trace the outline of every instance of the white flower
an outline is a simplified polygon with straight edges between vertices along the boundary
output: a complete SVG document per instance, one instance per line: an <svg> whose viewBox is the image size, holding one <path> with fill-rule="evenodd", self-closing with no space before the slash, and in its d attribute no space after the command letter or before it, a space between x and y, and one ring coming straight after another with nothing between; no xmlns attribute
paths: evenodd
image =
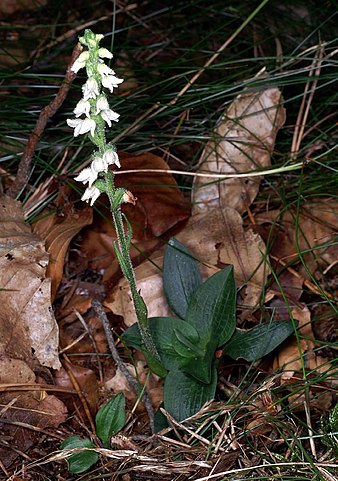
<svg viewBox="0 0 338 481"><path fill-rule="evenodd" d="M118 155L114 150L110 149L106 151L103 156L103 160L107 165L111 165L116 164L120 169L121 165L119 161Z"/></svg>
<svg viewBox="0 0 338 481"><path fill-rule="evenodd" d="M90 77L83 86L82 88L83 94L83 100L87 101L87 100L91 98L95 98L99 95L99 91L97 82L94 77Z"/></svg>
<svg viewBox="0 0 338 481"><path fill-rule="evenodd" d="M86 117L89 117L90 109L90 105L89 101L81 99L77 104L73 112L74 112L75 116L78 117L85 113Z"/></svg>
<svg viewBox="0 0 338 481"><path fill-rule="evenodd" d="M81 199L83 201L90 202L91 207L100 195L101 193L99 189L94 186L91 186L86 189Z"/></svg>
<svg viewBox="0 0 338 481"><path fill-rule="evenodd" d="M108 109L106 110L102 110L100 114L104 121L111 127L111 120L118 122L119 118L120 115L112 110Z"/></svg>
<svg viewBox="0 0 338 481"><path fill-rule="evenodd" d="M98 71L102 76L107 75L114 75L115 73L114 71L101 61L102 62L98 64L97 69Z"/></svg>
<svg viewBox="0 0 338 481"><path fill-rule="evenodd" d="M104 35L100 34L93 34L93 36L92 38L88 38L87 43L88 41L88 46L92 46L90 47L95 48L102 38L104 38Z"/></svg>
<svg viewBox="0 0 338 481"><path fill-rule="evenodd" d="M97 172L92 172L94 171L90 168L92 167L89 167L82 170L75 179L76 181L81 182L85 184L88 183L89 185L90 188L97 179Z"/></svg>
<svg viewBox="0 0 338 481"><path fill-rule="evenodd" d="M111 94L113 92L113 88L119 87L117 86L124 81L122 80L124 79L117 78L116 76L112 75L103 75L102 78L102 85L110 90Z"/></svg>
<svg viewBox="0 0 338 481"><path fill-rule="evenodd" d="M96 157L95 157L91 164L91 170L95 173L104 172L102 171L106 172L108 168L108 164L102 159L104 158Z"/></svg>
<svg viewBox="0 0 338 481"><path fill-rule="evenodd" d="M71 68L71 72L72 71L76 73L82 68L85 67L87 61L89 57L89 52L87 51L81 53L74 63Z"/></svg>
<svg viewBox="0 0 338 481"><path fill-rule="evenodd" d="M84 134L90 131L92 136L94 136L95 128L96 128L96 124L94 120L89 118L84 118L86 119L67 119L67 124L71 127L75 129L74 132L74 137L76 137L81 134Z"/></svg>
<svg viewBox="0 0 338 481"><path fill-rule="evenodd" d="M120 115L115 112L109 108L109 105L107 99L105 95L101 95L97 100L96 105L96 115L100 113L104 121L111 127L111 120L115 121L117 122L119 118Z"/></svg>
<svg viewBox="0 0 338 481"><path fill-rule="evenodd" d="M96 115L99 114L102 110L106 110L109 109L109 104L106 96L104 95L100 95L97 100L96 105Z"/></svg>
<svg viewBox="0 0 338 481"><path fill-rule="evenodd" d="M113 58L113 54L108 50L105 48L100 48L99 51L99 57L102 58L109 58L109 59Z"/></svg>

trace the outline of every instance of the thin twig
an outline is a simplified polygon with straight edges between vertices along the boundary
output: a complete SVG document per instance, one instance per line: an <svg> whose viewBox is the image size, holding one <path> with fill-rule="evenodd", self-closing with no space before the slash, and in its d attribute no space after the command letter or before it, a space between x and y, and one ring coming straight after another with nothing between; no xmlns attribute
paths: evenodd
<svg viewBox="0 0 338 481"><path fill-rule="evenodd" d="M128 382L131 386L137 396L140 392L139 385L131 374L126 366L121 359L119 354L116 348L113 336L111 331L110 324L102 305L101 302L96 299L92 300L92 306L101 321L102 322L107 339L109 348L113 358L118 368L126 378ZM142 397L142 399L148 414L151 430L154 434L154 412L152 404L148 395L145 391Z"/></svg>
<svg viewBox="0 0 338 481"><path fill-rule="evenodd" d="M15 180L7 193L10 197L15 198L27 184L30 174L32 160L36 147L49 119L52 118L63 103L68 93L72 82L76 75L71 69L72 65L78 57L82 50L82 46L79 42L73 50L71 58L67 68L66 74L63 82L58 92L53 100L41 111L35 127L29 138L22 156L19 165Z"/></svg>
<svg viewBox="0 0 338 481"><path fill-rule="evenodd" d="M83 393L80 385L72 371L72 365L65 353L63 355L64 361L63 366L67 373L78 395L83 407L85 413L89 422L92 432L95 433L96 429L95 430L95 425L90 409L86 396Z"/></svg>

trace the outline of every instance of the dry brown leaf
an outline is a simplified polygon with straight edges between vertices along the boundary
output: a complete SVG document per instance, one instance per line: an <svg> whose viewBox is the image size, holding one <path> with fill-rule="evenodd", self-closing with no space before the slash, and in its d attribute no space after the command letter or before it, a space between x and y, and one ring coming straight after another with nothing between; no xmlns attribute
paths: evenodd
<svg viewBox="0 0 338 481"><path fill-rule="evenodd" d="M170 173L162 172L144 172L144 169L168 170L168 165L162 158L150 153L134 155L123 152L119 154L122 168L114 179L117 187L126 187L137 199L136 205L123 204L122 208L133 228L133 242L138 247L130 252L135 266L144 261L144 257L140 252L148 256L163 244L157 239L170 231L177 231L190 215L190 204L184 197L177 185L176 181ZM113 246L113 241L117 238L112 224L108 201L105 195L100 197L100 210L104 216L94 213L94 224L83 233L82 239L79 249L81 253L80 264L96 271L104 270L104 280L108 293L111 285L115 285L120 275L119 267ZM140 170L136 173L128 174L122 171L131 169Z"/></svg>
<svg viewBox="0 0 338 481"><path fill-rule="evenodd" d="M32 393L14 393L18 396L13 399L13 393L1 394L1 404L7 404L8 408L3 410L1 417L4 420L9 421L2 424L1 436L8 441L8 448L3 445L0 446L0 458L5 467L9 466L21 453L26 451L39 441L39 435L34 429L34 427L43 429L50 428L56 428L62 423L66 421L67 415L67 410L64 404L57 398L53 395L47 395L44 391ZM33 427L33 430L16 424L19 422Z"/></svg>
<svg viewBox="0 0 338 481"><path fill-rule="evenodd" d="M43 241L36 235L32 233L29 225L24 222L20 203L7 197L2 197L0 201L0 223L1 227L0 246L0 287L5 290L0 291L1 312L0 317L0 355L10 358L24 360L30 366L33 362L32 348L35 356L42 365L56 369L60 367L58 355L58 329L51 306L50 290L51 286L50 279L45 278L46 269L48 264L48 255L45 250Z"/></svg>
<svg viewBox="0 0 338 481"><path fill-rule="evenodd" d="M125 364L125 366L133 377L136 377L135 368L136 368L138 380L143 384L147 383L147 392L151 399L154 408L157 409L163 400L163 381L153 374L149 374L149 369L144 360L136 360L135 365ZM136 403L138 399L138 394L134 392L126 378L118 367L113 377L105 381L105 389L114 393L122 392L129 401L133 403Z"/></svg>
<svg viewBox="0 0 338 481"><path fill-rule="evenodd" d="M316 345L315 338L312 328L311 318L311 314L307 306L302 307L304 308L294 307L292 311L293 318L298 321L298 329L299 335L304 339L300 339L299 344L295 338L290 338L283 349L278 352L274 362L274 369L283 369L283 372L281 376L281 381L285 382L294 376L295 372L302 372L303 362L306 370L315 371L324 373L332 371L332 366L327 360L315 354L314 349Z"/></svg>
<svg viewBox="0 0 338 481"><path fill-rule="evenodd" d="M50 258L47 270L47 276L51 277L52 285L52 302L55 298L57 289L62 279L65 257L67 253L70 242L83 227L92 223L93 214L92 209L88 206L82 206L82 208L77 210L72 202L64 203L67 189L62 191L54 203L60 208L57 213L52 213L44 217L34 224L34 232L45 240L46 248L49 254Z"/></svg>
<svg viewBox="0 0 338 481"><path fill-rule="evenodd" d="M242 218L236 210L231 208L218 209L214 208L204 214L192 216L184 230L176 236L178 240L189 247L195 257L200 261L211 265L214 268L209 270L208 276L215 272L215 267L220 269L229 264L233 265L236 282L238 287L245 286L241 293L243 307L250 309L255 308L269 272L268 268L264 263L262 254L266 249L261 237L250 230L245 231L242 224Z"/></svg>
<svg viewBox="0 0 338 481"><path fill-rule="evenodd" d="M158 317L173 316L166 301L163 290L162 273L161 269L163 264L163 248L152 256L151 261L147 261L135 268L135 274L137 282L137 287L145 301L148 311L148 317ZM136 322L137 319L131 297L130 289L127 281L123 277L108 295L104 303L105 307L109 308L113 313L124 317L124 324L128 327Z"/></svg>
<svg viewBox="0 0 338 481"><path fill-rule="evenodd" d="M69 363L68 367L76 380L93 414L97 412L99 397L99 388L95 372L89 368ZM65 388L74 389L74 386L67 372L63 367L56 372L54 377L56 385ZM69 405L70 410L73 410L74 406L74 396L65 395L61 396L66 405ZM82 405L78 401L79 409L82 409Z"/></svg>
<svg viewBox="0 0 338 481"><path fill-rule="evenodd" d="M23 361L19 359L14 359L2 358L0 361L0 385L7 384L31 384L35 382L36 377L34 373L27 364Z"/></svg>
<svg viewBox="0 0 338 481"><path fill-rule="evenodd" d="M245 93L238 96L224 114L205 148L200 160L198 169L198 173L233 174L252 171L256 169L271 166L270 158L278 131L285 122L285 111L281 104L281 91L275 88L250 93ZM235 208L241 215L253 201L258 193L261 177L234 178L212 184L210 178L197 177L194 183L192 200L193 208L193 215L213 209Z"/></svg>
<svg viewBox="0 0 338 481"><path fill-rule="evenodd" d="M301 207L298 218L298 240L296 237L296 223L297 213L296 208L292 207L288 209L281 214L280 211L276 210L260 214L255 218L258 224L271 224L273 231L269 228L269 233L264 234L276 239L271 249L271 254L286 262L289 262L294 259L298 260L297 239L300 252L304 251L303 258L310 272L314 273L319 265L323 267L330 265L338 260L338 246L333 241L337 234L338 218L338 203L335 199L329 198L324 199L314 199ZM327 244L327 247L314 249L315 247L322 244ZM304 272L304 278L309 276Z"/></svg>
<svg viewBox="0 0 338 481"><path fill-rule="evenodd" d="M282 382L284 382L292 377L296 371L301 371L302 369L302 357L305 352L313 349L314 345L313 341L314 337L311 324L311 314L307 306L302 309L295 307L292 310L292 315L298 322L298 327L299 335L306 337L308 339L301 339L298 344L297 339L293 338L288 340L286 346L281 350L278 353L275 360L274 368L282 368L283 372L281 378ZM305 362L304 358L303 362Z"/></svg>
<svg viewBox="0 0 338 481"><path fill-rule="evenodd" d="M35 1L29 0L2 0L0 3L0 18L5 17L3 16L11 15L17 12L25 10L33 10L45 5L47 2L47 0L33 0Z"/></svg>
<svg viewBox="0 0 338 481"><path fill-rule="evenodd" d="M205 278L229 264L233 265L238 288L244 286L241 291L242 299L241 303L245 308L254 309L258 302L269 271L263 259L265 245L259 235L243 228L241 214L257 195L260 179L251 180L233 179L218 183L210 183L210 178L205 179L197 178L194 183L192 200L193 206L192 216L185 227L176 237L189 248L197 259L210 266L200 265ZM216 139L209 142L202 156L199 166L199 173L211 172L223 174L243 172L270 165L270 157L278 130L285 121L284 109L280 106L281 94L277 88L238 96L227 111L215 132ZM138 285L149 309L149 316L166 316L169 312L164 299L160 273L146 262L136 270ZM108 297L105 305L115 313L123 316L125 324L129 326L136 321L126 282L123 279ZM155 217L159 214L155 208L152 213Z"/></svg>

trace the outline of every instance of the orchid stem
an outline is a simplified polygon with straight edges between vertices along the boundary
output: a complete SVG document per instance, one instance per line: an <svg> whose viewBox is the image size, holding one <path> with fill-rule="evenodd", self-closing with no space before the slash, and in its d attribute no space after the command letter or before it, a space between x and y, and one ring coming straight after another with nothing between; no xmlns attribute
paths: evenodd
<svg viewBox="0 0 338 481"><path fill-rule="evenodd" d="M130 244L131 232L126 233L125 229L120 205L116 208L114 204L114 187L111 181L109 173L106 176L106 183L109 183L109 187L106 192L109 198L112 216L117 238L117 247L115 244L115 251L124 276L128 281L135 310L142 339L147 352L158 361L160 362L160 358L150 332L149 329L147 308L145 303L137 288L135 275L130 255Z"/></svg>

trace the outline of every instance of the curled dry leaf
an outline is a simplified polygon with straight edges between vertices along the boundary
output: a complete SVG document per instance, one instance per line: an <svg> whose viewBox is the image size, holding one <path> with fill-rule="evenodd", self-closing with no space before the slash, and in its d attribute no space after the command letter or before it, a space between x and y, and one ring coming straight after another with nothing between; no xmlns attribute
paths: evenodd
<svg viewBox="0 0 338 481"><path fill-rule="evenodd" d="M65 201L69 187L64 188L66 189L62 189L58 197L54 202L59 209L57 213L50 213L34 224L34 232L45 240L46 248L49 254L50 258L47 270L47 276L51 277L52 287L52 299L54 301L57 289L62 279L65 257L67 253L70 242L83 227L92 223L92 209L85 205L80 209L76 209L73 203L69 201L65 203Z"/></svg>
<svg viewBox="0 0 338 481"><path fill-rule="evenodd" d="M134 266L144 261L144 257L140 256L140 252L150 255L153 251L158 249L162 243L158 241L158 237L165 235L168 231L178 230L190 216L190 205L181 192L173 176L169 173L144 172L144 169L168 170L168 165L162 158L150 153L134 155L123 152L119 154L122 168L115 177L116 186L126 188L137 198L136 205L123 204L122 208L133 228L133 242L138 247L131 252ZM110 284L116 283L116 277L120 275L113 245L116 235L112 225L107 196L100 196L100 210L103 214L94 213L94 223L83 235L80 247L82 256L80 260L81 264L96 271L104 270L104 281L108 288ZM129 174L122 172L133 168L139 172Z"/></svg>
<svg viewBox="0 0 338 481"><path fill-rule="evenodd" d="M0 319L0 354L9 358L24 360L28 365L32 365L34 358L31 350L42 365L56 369L60 367L58 356L58 329L51 306L51 288L50 279L45 278L46 269L48 264L48 255L45 250L44 243L38 236L32 233L29 225L24 222L20 203L6 197L2 197L0 203L0 223L1 227L0 244L0 293L1 308Z"/></svg>
<svg viewBox="0 0 338 481"><path fill-rule="evenodd" d="M230 264L234 265L235 276L238 287L245 286L241 293L241 304L248 309L254 309L257 304L269 271L264 260L265 245L260 236L243 227L241 215L248 207L257 195L261 177L249 178L234 178L212 183L210 178L196 178L193 191L193 208L192 215L185 229L177 236L180 241L186 244L200 261L217 268ZM237 97L223 116L204 151L197 172L204 173L231 174L251 171L270 165L270 158L277 133L285 120L285 113L281 103L281 93L277 88L242 94Z"/></svg>
<svg viewBox="0 0 338 481"><path fill-rule="evenodd" d="M274 146L277 133L285 121L285 111L281 104L282 100L280 90L276 88L263 90L239 95L223 115L204 150L198 168L198 173L225 174L233 174L253 171L271 165L270 159ZM198 177L195 179L192 199L194 215L215 209L232 208L243 214L256 197L260 185L261 177L233 178L218 182L211 183L212 178Z"/></svg>

